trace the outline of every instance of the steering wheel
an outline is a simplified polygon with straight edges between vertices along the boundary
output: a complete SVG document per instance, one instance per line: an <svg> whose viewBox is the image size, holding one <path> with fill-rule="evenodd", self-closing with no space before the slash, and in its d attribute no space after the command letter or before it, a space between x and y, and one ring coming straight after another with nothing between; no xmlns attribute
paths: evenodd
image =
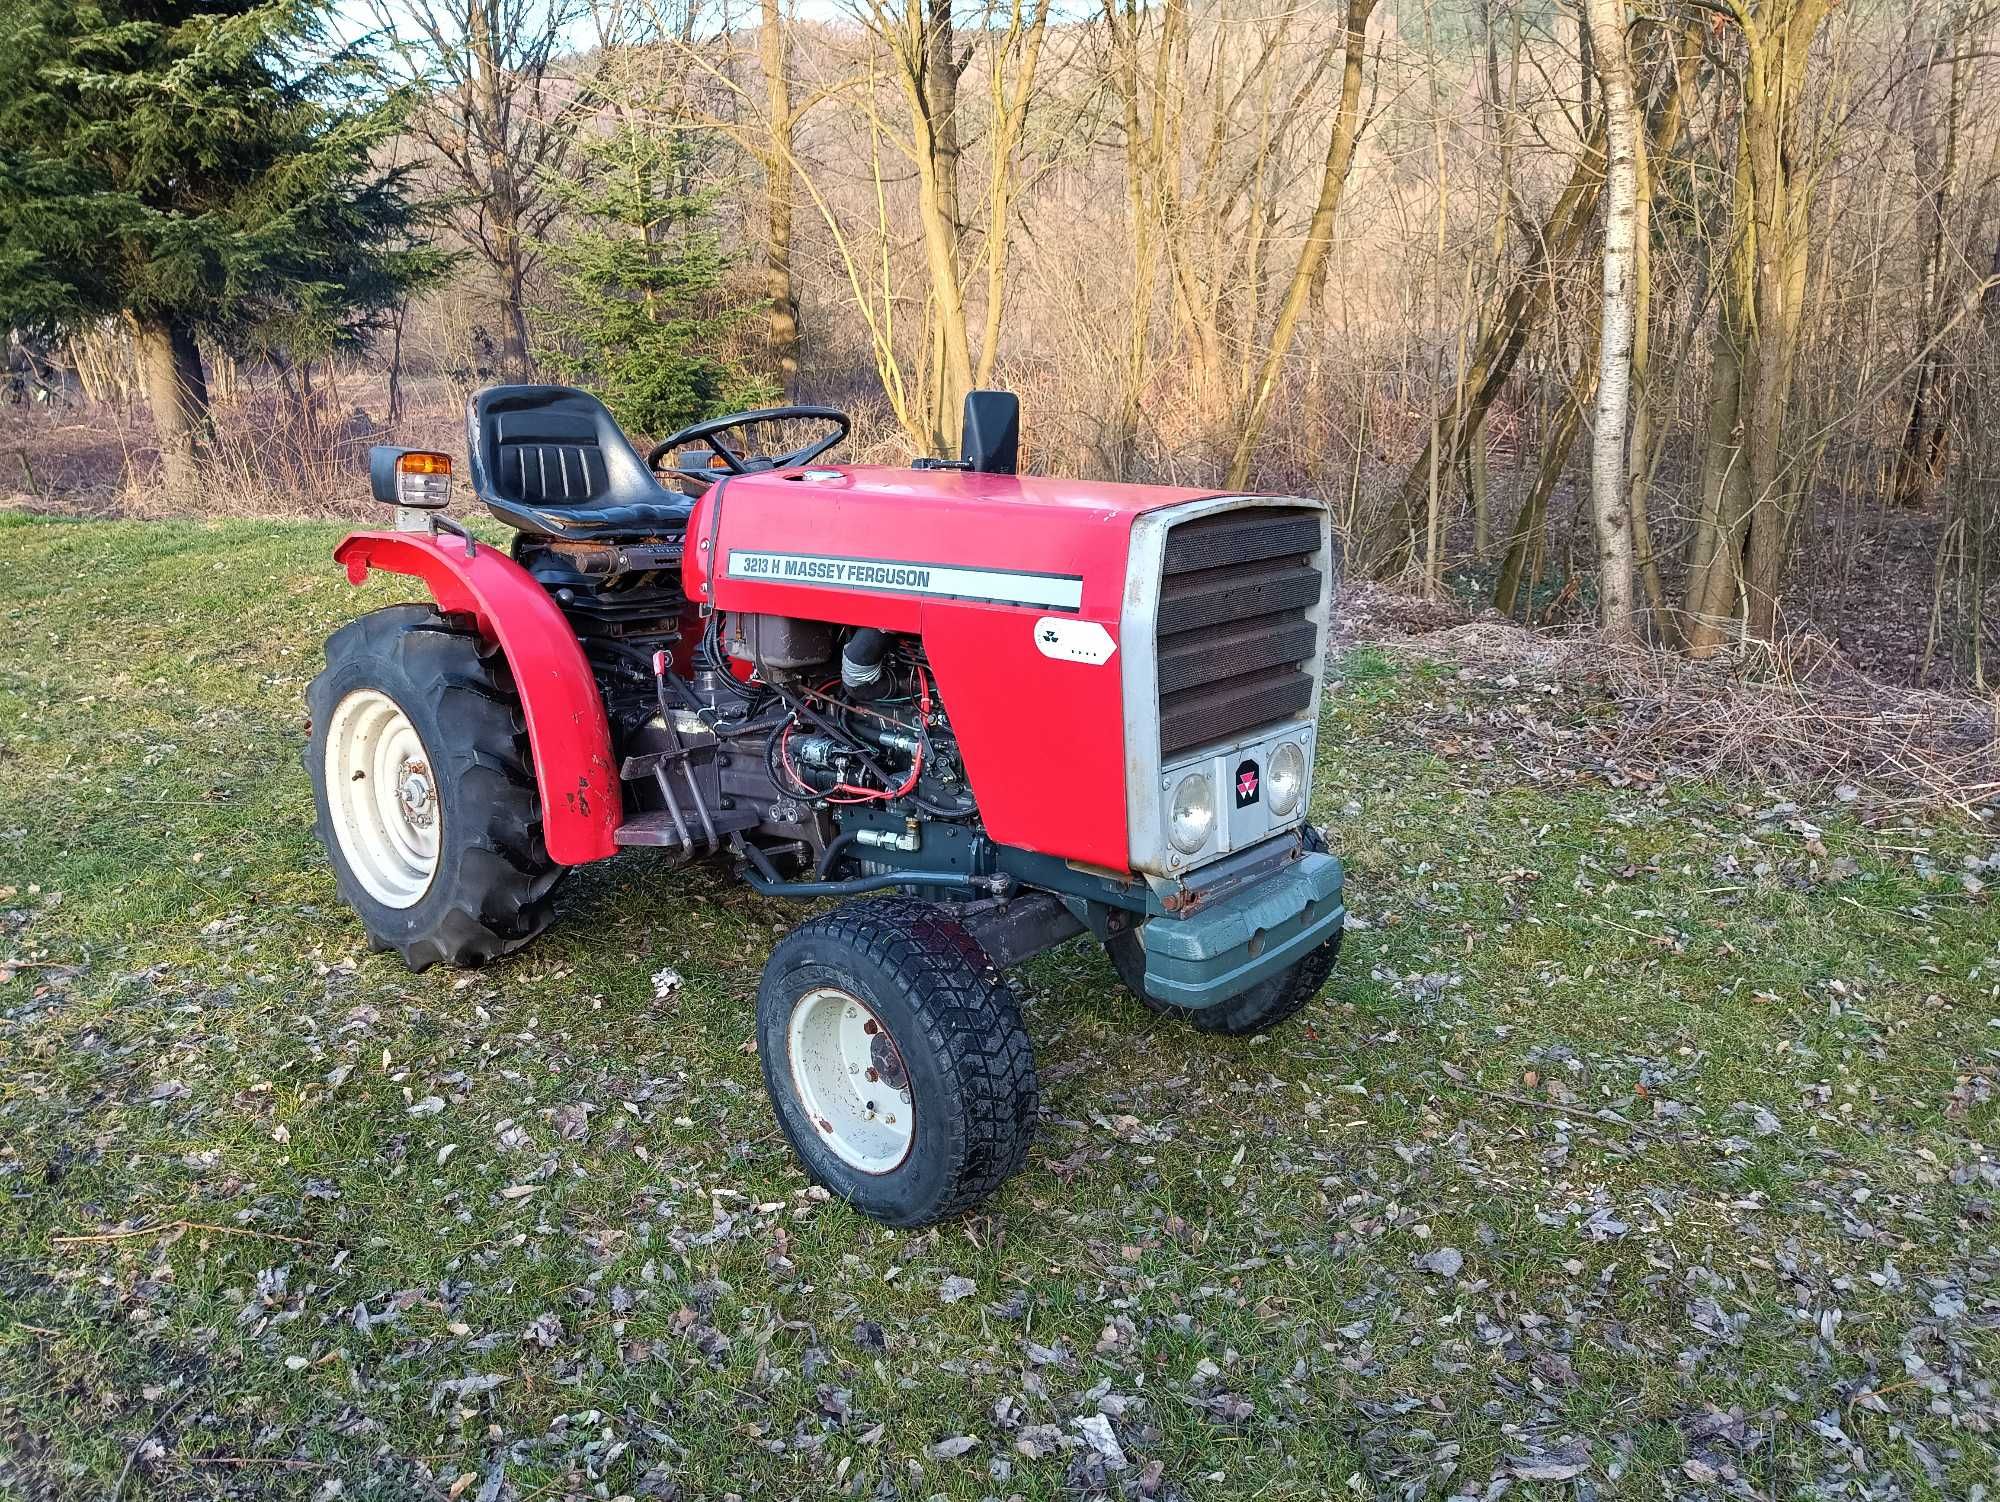
<svg viewBox="0 0 2000 1502"><path fill-rule="evenodd" d="M731 474L741 475L755 468L760 470L790 468L807 464L844 440L851 430L852 419L839 409L823 406L787 406L733 414L688 426L656 444L647 457L648 468L658 473L662 459L675 449L696 442L704 442ZM721 439L722 433L768 421L801 420L825 421L834 424L834 431L821 439L782 456L745 462L745 456Z"/></svg>

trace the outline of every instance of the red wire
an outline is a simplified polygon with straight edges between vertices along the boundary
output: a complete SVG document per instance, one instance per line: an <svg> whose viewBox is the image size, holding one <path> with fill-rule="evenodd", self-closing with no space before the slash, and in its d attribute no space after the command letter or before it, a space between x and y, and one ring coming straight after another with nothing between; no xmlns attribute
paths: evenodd
<svg viewBox="0 0 2000 1502"><path fill-rule="evenodd" d="M846 798L826 797L829 803L848 805L876 801L891 801L907 794L915 787L920 777L924 762L923 743L920 739L909 774L901 785L890 791L867 788L843 782L836 783L830 792L854 795ZM810 795L816 791L807 784L789 757L789 740L795 724L788 723L781 734L779 748L781 765L797 787ZM932 706L930 683L921 666L916 666L919 685L920 727L928 721ZM875 717L895 723L890 717L871 710L863 710ZM806 691L817 697L826 698L823 692Z"/></svg>

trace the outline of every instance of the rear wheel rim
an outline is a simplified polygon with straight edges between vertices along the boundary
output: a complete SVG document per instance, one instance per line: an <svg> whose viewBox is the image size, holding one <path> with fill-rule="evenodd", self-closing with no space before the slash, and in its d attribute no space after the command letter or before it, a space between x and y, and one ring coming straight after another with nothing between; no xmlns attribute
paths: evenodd
<svg viewBox="0 0 2000 1502"><path fill-rule="evenodd" d="M913 1094L901 1051L878 1016L852 994L831 986L806 991L794 1002L787 1028L787 1048L794 1091L816 1137L842 1162L864 1174L888 1174L907 1160L914 1140L915 1118Z"/></svg>
<svg viewBox="0 0 2000 1502"><path fill-rule="evenodd" d="M390 908L409 908L423 898L436 874L443 816L430 756L413 724L396 702L376 689L358 689L345 696L335 708L328 730L324 767L330 817L347 867L372 898Z"/></svg>

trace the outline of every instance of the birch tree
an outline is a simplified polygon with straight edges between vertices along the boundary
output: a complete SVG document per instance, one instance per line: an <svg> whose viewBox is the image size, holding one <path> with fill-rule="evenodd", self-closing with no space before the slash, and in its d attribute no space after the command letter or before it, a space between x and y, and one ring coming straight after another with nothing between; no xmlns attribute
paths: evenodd
<svg viewBox="0 0 2000 1502"><path fill-rule="evenodd" d="M1638 191L1636 111L1624 22L1624 0L1588 0L1588 22L1599 80L1607 146L1599 360L1591 465L1591 508L1597 547L1599 621L1607 635L1620 639L1631 638L1636 631L1635 578L1630 482L1626 461L1633 358L1636 298L1634 272Z"/></svg>

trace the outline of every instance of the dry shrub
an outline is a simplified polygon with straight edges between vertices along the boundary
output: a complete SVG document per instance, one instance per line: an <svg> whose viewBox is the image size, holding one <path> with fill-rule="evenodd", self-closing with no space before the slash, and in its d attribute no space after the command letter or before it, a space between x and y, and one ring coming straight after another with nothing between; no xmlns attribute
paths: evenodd
<svg viewBox="0 0 2000 1502"><path fill-rule="evenodd" d="M368 501L364 479L368 444L383 440L382 431L359 410L342 411L329 401L299 403L274 395L261 394L242 398L217 415L216 436L200 499L201 514L222 517L287 516L350 517L360 516ZM149 478L128 488L123 508L128 516L147 518L183 514Z"/></svg>
<svg viewBox="0 0 2000 1502"><path fill-rule="evenodd" d="M1437 634L1465 629L1469 622L1469 613L1461 603L1447 598L1427 598L1419 592L1418 570L1414 564L1400 581L1381 583L1348 576L1337 585L1335 636L1342 641L1396 644L1405 638L1422 638L1428 648L1443 645L1447 639ZM1541 644L1541 638L1501 622L1498 626L1509 654L1526 653Z"/></svg>
<svg viewBox="0 0 2000 1502"><path fill-rule="evenodd" d="M367 479L368 449L376 443L439 449L459 455L463 448L462 404L448 376L405 383L413 389L406 416L393 427L371 415L364 401L382 406L381 383L359 375L321 386L310 400L268 385L246 390L215 407L215 437L201 493L194 506L170 498L158 483L150 430L139 414L141 445L131 449L115 505L116 514L146 520L186 517L294 517L347 520L375 518L379 510L370 500Z"/></svg>
<svg viewBox="0 0 2000 1502"><path fill-rule="evenodd" d="M1947 804L1968 811L2000 802L2000 698L1991 701L1888 684L1859 670L1822 634L1804 629L1767 644L1751 644L1729 657L1697 662L1645 650L1568 647L1573 659L1583 657L1619 711L1618 750L1709 775L1743 777L1801 785L1848 784L1870 788L1892 800Z"/></svg>
<svg viewBox="0 0 2000 1502"><path fill-rule="evenodd" d="M1453 664L1548 680L1615 712L1581 734L1558 732L1562 756L1592 766L1830 790L1876 803L1944 804L1969 812L2000 805L2000 697L1989 700L1893 685L1860 670L1823 635L1808 629L1699 662L1656 649L1608 645L1593 632L1529 631L1487 611L1472 619L1462 607L1392 587L1357 582L1343 589L1338 606L1337 641L1373 643Z"/></svg>

